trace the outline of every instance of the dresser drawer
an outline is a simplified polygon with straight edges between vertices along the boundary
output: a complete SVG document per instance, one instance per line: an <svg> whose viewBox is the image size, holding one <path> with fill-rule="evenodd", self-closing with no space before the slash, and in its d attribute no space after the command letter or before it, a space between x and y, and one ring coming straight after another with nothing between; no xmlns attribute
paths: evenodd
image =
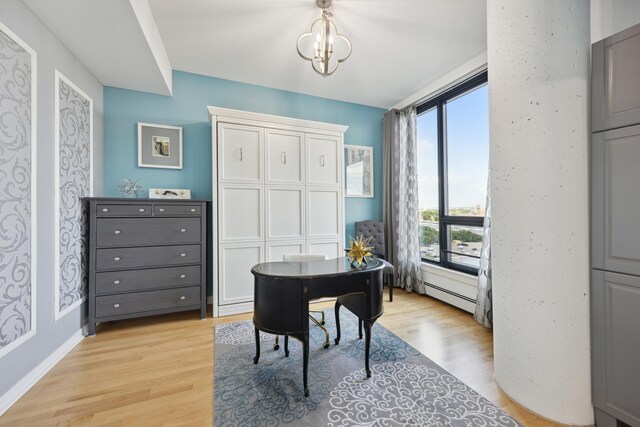
<svg viewBox="0 0 640 427"><path fill-rule="evenodd" d="M101 249L96 249L96 270L115 270L135 268L155 267L174 266L179 265L200 263L201 259L201 245L182 245L180 246L169 246L147 247L125 248Z"/></svg>
<svg viewBox="0 0 640 427"><path fill-rule="evenodd" d="M142 217L151 216L152 208L152 204L137 204L133 205L127 204L96 204L96 214L98 217L121 216L129 216Z"/></svg>
<svg viewBox="0 0 640 427"><path fill-rule="evenodd" d="M172 244L199 243L201 239L201 218L195 218L99 218L96 225L96 243L97 247L118 246Z"/></svg>
<svg viewBox="0 0 640 427"><path fill-rule="evenodd" d="M181 215L190 216L200 216L202 213L202 207L199 205L154 205L153 210L155 216Z"/></svg>
<svg viewBox="0 0 640 427"><path fill-rule="evenodd" d="M201 266L186 266L184 267L178 267L123 271L106 272L96 273L95 286L96 284L96 294L98 295L122 292L141 291L152 289L188 286L191 285L199 285L201 282Z"/></svg>
<svg viewBox="0 0 640 427"><path fill-rule="evenodd" d="M195 286L193 287L161 290L121 294L96 297L96 318L124 315L151 311L193 306L198 307L201 301L201 287Z"/></svg>

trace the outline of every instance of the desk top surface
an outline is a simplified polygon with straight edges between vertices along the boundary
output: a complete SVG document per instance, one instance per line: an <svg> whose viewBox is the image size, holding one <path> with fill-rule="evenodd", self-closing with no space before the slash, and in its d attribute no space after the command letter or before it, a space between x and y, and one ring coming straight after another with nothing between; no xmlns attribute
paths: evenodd
<svg viewBox="0 0 640 427"><path fill-rule="evenodd" d="M353 267L345 256L340 258L332 259L321 261L297 262L271 262L258 264L253 267L251 271L255 275L277 278L294 278L307 279L365 273L383 269L384 265L380 260L374 258L367 264L359 268Z"/></svg>

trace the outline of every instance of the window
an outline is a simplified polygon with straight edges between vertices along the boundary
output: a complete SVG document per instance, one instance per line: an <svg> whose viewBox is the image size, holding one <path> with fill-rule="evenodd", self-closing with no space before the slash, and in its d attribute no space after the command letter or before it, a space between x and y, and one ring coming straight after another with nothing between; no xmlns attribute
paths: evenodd
<svg viewBox="0 0 640 427"><path fill-rule="evenodd" d="M488 172L489 148L488 125L488 96L487 73L485 72L419 106L417 110L418 177L421 257L425 261L453 269L476 274L479 266Z"/></svg>

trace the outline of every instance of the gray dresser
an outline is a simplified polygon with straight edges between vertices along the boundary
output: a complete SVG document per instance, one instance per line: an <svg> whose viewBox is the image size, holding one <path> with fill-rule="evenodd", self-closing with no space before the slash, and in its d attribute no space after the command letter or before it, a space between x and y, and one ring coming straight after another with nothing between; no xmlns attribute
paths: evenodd
<svg viewBox="0 0 640 427"><path fill-rule="evenodd" d="M194 200L87 198L89 217L89 335L95 335L96 323L189 310L200 310L201 319L206 317L206 298L207 202Z"/></svg>
<svg viewBox="0 0 640 427"><path fill-rule="evenodd" d="M592 230L591 239L591 330L593 402L597 427L614 427L623 425L640 426L640 147L640 24L593 45L592 64L592 79L591 211Z"/></svg>

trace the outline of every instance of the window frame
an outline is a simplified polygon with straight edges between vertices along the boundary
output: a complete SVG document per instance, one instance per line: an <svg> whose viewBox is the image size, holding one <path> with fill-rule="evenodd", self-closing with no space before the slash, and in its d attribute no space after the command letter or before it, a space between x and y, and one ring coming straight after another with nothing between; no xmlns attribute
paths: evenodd
<svg viewBox="0 0 640 427"><path fill-rule="evenodd" d="M449 255L457 252L452 250L450 242L450 226L464 226L483 227L484 217L445 215L448 211L448 170L446 124L446 103L458 97L488 83L488 73L486 70L447 90L433 98L417 106L416 111L417 116L430 111L435 108L437 112L437 133L438 163L439 239L440 256L438 261L421 258L422 262L474 275L478 273L478 269L458 263L449 260Z"/></svg>

